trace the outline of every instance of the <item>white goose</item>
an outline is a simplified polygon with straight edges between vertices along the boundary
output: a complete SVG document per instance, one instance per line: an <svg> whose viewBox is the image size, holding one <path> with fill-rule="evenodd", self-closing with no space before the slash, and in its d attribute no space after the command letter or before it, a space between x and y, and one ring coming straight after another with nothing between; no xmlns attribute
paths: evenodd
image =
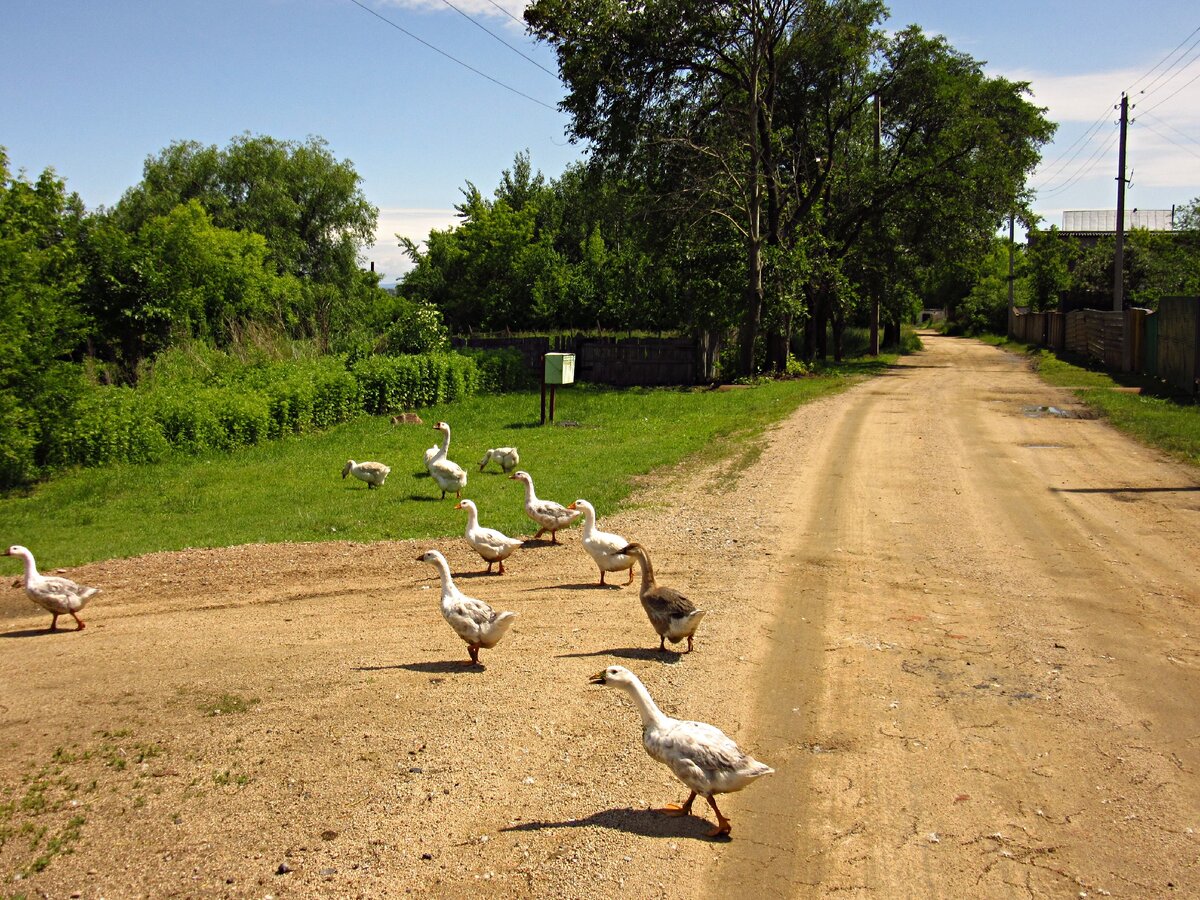
<svg viewBox="0 0 1200 900"><path fill-rule="evenodd" d="M633 583L635 558L621 552L630 543L621 536L599 530L596 526L596 513L594 507L586 500L578 499L566 508L581 511L583 516L582 537L582 546L593 558L600 570L600 584L604 586L606 573L629 570L629 578L626 584Z"/></svg>
<svg viewBox="0 0 1200 900"><path fill-rule="evenodd" d="M499 575L505 574L504 562L515 550L523 545L523 540L508 537L496 529L486 528L479 525L477 508L475 502L465 498L456 505L455 509L466 509L468 518L465 534L467 542L488 564L487 573L491 572L493 564L499 562Z"/></svg>
<svg viewBox="0 0 1200 900"><path fill-rule="evenodd" d="M367 483L368 489L372 489L383 486L387 476L390 472L390 467L378 462L367 461L359 463L351 459L346 462L342 472L343 480L350 474L358 479Z"/></svg>
<svg viewBox="0 0 1200 900"><path fill-rule="evenodd" d="M529 473L521 470L508 477L512 480L522 481L525 486L525 512L540 528L534 536L535 540L548 530L551 534L553 543L557 544L556 531L566 527L580 515L579 510L573 510L553 501L539 499L536 495L532 478Z"/></svg>
<svg viewBox="0 0 1200 900"><path fill-rule="evenodd" d="M20 557L25 561L24 585L27 595L33 602L52 613L51 631L57 631L57 617L68 613L77 622L77 630L83 630L86 626L77 614L101 589L84 586L63 577L41 575L37 570L33 553L23 546L13 544L4 555Z"/></svg>
<svg viewBox="0 0 1200 900"><path fill-rule="evenodd" d="M445 422L438 422L433 429L437 431L441 431L444 435L444 442L431 459L427 460L427 467L431 475L442 491L442 500L448 492L453 492L461 499L461 493L467 482L467 473L462 467L447 458L450 441L450 426Z"/></svg>
<svg viewBox="0 0 1200 900"><path fill-rule="evenodd" d="M479 466L481 473L489 462L494 461L500 465L504 473L508 474L519 465L520 458L517 448L509 447L488 449Z"/></svg>
<svg viewBox="0 0 1200 900"><path fill-rule="evenodd" d="M442 586L441 609L444 618L462 640L467 643L470 656L470 664L479 664L478 654L481 648L492 648L500 641L510 628L517 614L513 612L496 613L490 606L482 601L464 595L454 584L448 564L443 554L435 550L429 550L416 559L434 565L438 570Z"/></svg>
<svg viewBox="0 0 1200 900"><path fill-rule="evenodd" d="M742 751L734 741L717 728L705 723L671 718L660 710L636 675L622 666L611 666L591 677L591 683L618 687L628 694L641 714L643 725L643 746L652 758L666 765L691 792L683 804L668 804L657 811L674 816L690 815L692 804L698 794L705 797L717 817L719 826L708 834L712 837L731 832L731 822L718 809L713 795L739 791L761 776L773 773L773 769Z"/></svg>

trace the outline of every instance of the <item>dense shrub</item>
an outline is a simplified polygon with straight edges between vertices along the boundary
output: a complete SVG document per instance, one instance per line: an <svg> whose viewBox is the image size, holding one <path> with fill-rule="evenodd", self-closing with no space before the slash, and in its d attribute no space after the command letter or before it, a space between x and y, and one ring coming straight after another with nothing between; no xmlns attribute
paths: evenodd
<svg viewBox="0 0 1200 900"><path fill-rule="evenodd" d="M478 371L480 383L479 393L503 393L518 390L532 385L534 379L525 364L522 354L514 348L506 348L490 350L464 348L457 352L472 359Z"/></svg>
<svg viewBox="0 0 1200 900"><path fill-rule="evenodd" d="M300 434L330 427L366 412L374 414L451 402L479 393L516 389L527 377L519 354L513 351L477 351L468 356L456 354L322 356L281 360L258 357L248 364L220 351L196 346L168 351L145 371L140 387L93 385L77 374L68 393L56 401L56 416L38 418L19 405L0 405L0 489L30 482L46 472L70 466L91 466L114 462L158 461L172 451L193 454L234 449L291 434Z"/></svg>
<svg viewBox="0 0 1200 900"><path fill-rule="evenodd" d="M144 397L131 387L97 387L87 391L77 399L71 415L63 417L46 442L46 462L50 468L60 468L74 465L94 466L112 462L149 462L161 459L169 450L168 442Z"/></svg>
<svg viewBox="0 0 1200 900"><path fill-rule="evenodd" d="M479 374L472 359L456 354L428 354L419 356L408 355L366 357L354 363L352 371L361 388L363 409L372 414L383 414L393 410L429 406L444 402L452 402L476 392L480 385Z"/></svg>

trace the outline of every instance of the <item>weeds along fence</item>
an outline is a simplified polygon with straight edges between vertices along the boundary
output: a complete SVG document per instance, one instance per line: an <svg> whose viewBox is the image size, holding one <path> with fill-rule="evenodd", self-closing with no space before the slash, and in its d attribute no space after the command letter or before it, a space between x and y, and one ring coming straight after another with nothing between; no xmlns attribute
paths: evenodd
<svg viewBox="0 0 1200 900"><path fill-rule="evenodd" d="M580 381L617 386L648 386L691 385L706 381L711 355L699 341L689 338L607 338L578 335L523 337L460 337L452 340L456 348L512 349L520 354L531 375L540 376L543 356L549 352L575 353L575 374Z"/></svg>
<svg viewBox="0 0 1200 900"><path fill-rule="evenodd" d="M1067 313L1051 312L1034 313L1016 309L1009 316L1009 335L1021 341L1065 352L1095 362L1112 371L1137 373L1162 380L1176 390L1195 397L1200 389L1200 297L1170 297L1159 300L1159 310L1130 309L1121 311L1079 310Z"/></svg>

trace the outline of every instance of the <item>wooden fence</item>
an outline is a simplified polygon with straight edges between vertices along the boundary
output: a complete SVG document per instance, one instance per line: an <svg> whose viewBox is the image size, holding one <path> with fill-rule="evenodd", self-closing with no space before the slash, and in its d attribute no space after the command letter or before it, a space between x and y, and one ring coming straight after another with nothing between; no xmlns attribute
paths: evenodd
<svg viewBox="0 0 1200 900"><path fill-rule="evenodd" d="M1158 312L1131 309L1119 312L1086 309L1065 313L1031 313L1019 309L1010 314L1009 334L1019 340L1064 351L1096 362L1113 371L1136 372L1159 378L1189 395L1196 395L1200 382L1200 297L1173 297L1160 300Z"/></svg>
<svg viewBox="0 0 1200 900"><path fill-rule="evenodd" d="M510 347L519 350L532 373L540 377L542 356L548 352L567 352L575 354L575 375L579 381L618 386L649 386L692 385L704 381L707 356L705 348L698 341L688 338L599 338L582 335L560 335L552 337L507 338L503 337L469 338L453 338L453 346L490 349Z"/></svg>

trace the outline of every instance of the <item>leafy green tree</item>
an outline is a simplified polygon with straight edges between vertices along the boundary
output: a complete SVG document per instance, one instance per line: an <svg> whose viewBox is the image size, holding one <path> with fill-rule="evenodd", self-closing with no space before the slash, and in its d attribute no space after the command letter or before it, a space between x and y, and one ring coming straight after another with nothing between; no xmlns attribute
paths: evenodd
<svg viewBox="0 0 1200 900"><path fill-rule="evenodd" d="M1027 278L1030 290L1030 306L1037 311L1057 309L1061 299L1071 286L1071 266L1078 254L1077 247L1060 236L1056 225L1045 231L1031 228L1028 234L1027 247L1023 256L1022 274Z"/></svg>
<svg viewBox="0 0 1200 900"><path fill-rule="evenodd" d="M198 200L193 199L163 215L152 217L132 236L111 218L99 216L90 225L86 252L91 274L88 296L95 317L113 355L131 375L143 359L177 341L198 340L227 348L244 328L259 324L280 331L288 311L289 297L297 292L296 280L277 273L262 235L216 227Z"/></svg>
<svg viewBox="0 0 1200 900"><path fill-rule="evenodd" d="M7 154L0 147L0 488L21 484L35 477L40 463L36 452L57 417L69 410L80 387L80 368L69 360L82 348L89 322L78 306L82 272L76 249L84 209L80 201L50 169L43 172L35 182L11 174Z"/></svg>
<svg viewBox="0 0 1200 900"><path fill-rule="evenodd" d="M359 252L373 240L378 211L362 194L360 177L350 161L337 161L324 140L313 136L302 143L246 134L234 138L224 150L190 141L179 141L146 160L142 182L124 194L115 211L118 220L127 227L139 228L151 217L164 215L186 201L196 199L209 213L218 227L264 235L281 272L338 285L353 276Z"/></svg>

